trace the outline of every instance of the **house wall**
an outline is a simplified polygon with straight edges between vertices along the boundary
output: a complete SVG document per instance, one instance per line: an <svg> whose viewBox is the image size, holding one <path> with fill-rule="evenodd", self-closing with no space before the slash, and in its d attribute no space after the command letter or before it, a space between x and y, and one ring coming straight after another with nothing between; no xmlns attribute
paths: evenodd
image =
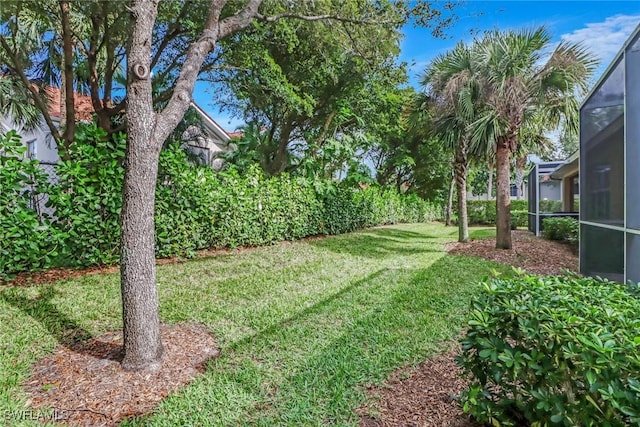
<svg viewBox="0 0 640 427"><path fill-rule="evenodd" d="M29 154L43 163L56 163L59 159L56 143L48 128L44 123L32 130L26 130L20 125L15 123L11 117L0 117L0 132L4 134L11 130L16 130L22 138L22 142L29 148Z"/></svg>

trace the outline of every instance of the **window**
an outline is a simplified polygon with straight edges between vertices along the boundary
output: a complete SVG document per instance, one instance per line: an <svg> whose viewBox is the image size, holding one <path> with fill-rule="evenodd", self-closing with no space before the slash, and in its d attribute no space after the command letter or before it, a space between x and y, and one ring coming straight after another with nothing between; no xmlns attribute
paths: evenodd
<svg viewBox="0 0 640 427"><path fill-rule="evenodd" d="M37 158L37 142L34 138L26 143L27 147L27 154L28 158L33 159Z"/></svg>

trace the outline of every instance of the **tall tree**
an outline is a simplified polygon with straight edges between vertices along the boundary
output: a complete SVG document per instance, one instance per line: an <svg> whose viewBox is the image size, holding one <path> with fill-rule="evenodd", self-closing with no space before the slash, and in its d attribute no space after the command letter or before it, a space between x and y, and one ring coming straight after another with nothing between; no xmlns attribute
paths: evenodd
<svg viewBox="0 0 640 427"><path fill-rule="evenodd" d="M478 73L477 81L481 82L484 100L483 108L474 124L473 141L480 144L491 143L495 145L497 176L497 228L496 247L500 249L510 249L512 245L510 223L510 167L512 154L517 152L522 128L528 122L539 116L544 130L554 130L563 120L573 127L577 126L578 101L580 94L587 90L588 81L595 68L596 60L581 45L565 42L559 43L549 56L544 53L550 51L551 37L544 27L531 30L491 32L474 43L473 51Z"/></svg>
<svg viewBox="0 0 640 427"><path fill-rule="evenodd" d="M124 352L123 367L134 370L159 367L163 352L159 326L158 292L156 287L154 237L154 206L159 154L164 142L182 119L189 105L196 80L205 72L216 68L225 49L218 42L233 35L239 37L240 32L253 25L274 24L282 20L295 19L300 23L324 21L337 25L356 24L375 29L397 28L409 19L414 19L438 32L451 18L451 4L435 7L428 1L322 1L286 2L262 0L200 0L145 0L115 1L45 0L40 2L26 1L2 1L0 8L0 57L29 91L54 134L55 127L33 82L43 75L41 71L48 66L52 76L67 81L65 90L88 90L100 126L112 132L126 126L128 134L121 220L121 287L123 306ZM75 63L72 87L66 73L71 62ZM126 65L126 82L119 73ZM49 60L45 68L40 64L43 58ZM116 96L125 87L127 93Z"/></svg>
<svg viewBox="0 0 640 427"><path fill-rule="evenodd" d="M407 80L404 68L396 64L400 34L399 29L400 19L395 24L373 27L345 21L331 23L326 21L296 22L282 20L276 23L257 23L237 37L220 43L225 52L222 58L223 77L231 96L221 95L231 100L228 107L244 116L245 120L256 123L264 129L258 148L261 153L261 164L268 174L274 175L301 165L300 160L291 157L316 157L316 163L321 164L326 151L332 151L328 145L341 145L347 150L357 148L344 146L347 140L363 142L363 138L352 138L367 131L363 127L372 122L361 120L386 92ZM364 3L344 2L340 5L326 2L316 12L346 15L348 10L360 9L360 14L371 6ZM272 3L265 9L271 13L280 13L284 6ZM220 79L220 72L214 72L212 78Z"/></svg>
<svg viewBox="0 0 640 427"><path fill-rule="evenodd" d="M466 242L469 238L466 196L468 170L470 161L471 139L470 126L475 118L478 100L480 95L478 83L475 79L475 65L473 61L471 49L463 43L458 43L454 49L435 58L426 69L422 82L425 92L423 100L417 108L432 109L431 122L430 121L431 132L450 147L454 154L454 170L457 190L458 212L459 242Z"/></svg>
<svg viewBox="0 0 640 427"><path fill-rule="evenodd" d="M210 0L202 30L188 41L188 49L178 68L179 72L166 106L160 111L154 111L152 76L155 21L158 15L159 0L132 0L129 8L132 17L131 34L127 59L127 121L128 137L123 194L121 253L121 282L123 302L124 337L124 368L139 369L157 367L161 361L163 349L159 331L158 298L155 280L154 235L154 199L159 153L164 141L175 128L188 108L194 86L204 63L216 47L219 40L239 32L254 22L272 22L287 18L295 18L305 21L325 20L358 22L368 25L381 24L390 16L394 22L399 18L397 7L404 7L401 3L372 2L367 9L355 14L340 16L328 14L312 15L315 2L303 5L309 7L268 16L260 12L261 0L249 0L241 4L229 3L224 0ZM400 11L406 13L408 8Z"/></svg>

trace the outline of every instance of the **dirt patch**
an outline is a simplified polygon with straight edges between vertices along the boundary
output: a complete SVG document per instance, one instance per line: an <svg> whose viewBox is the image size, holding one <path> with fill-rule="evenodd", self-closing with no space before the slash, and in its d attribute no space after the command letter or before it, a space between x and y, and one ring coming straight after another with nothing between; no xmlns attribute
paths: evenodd
<svg viewBox="0 0 640 427"><path fill-rule="evenodd" d="M370 404L358 410L361 427L403 426L408 427L476 427L479 426L463 413L457 399L466 386L466 382L461 376L461 370L457 367L454 358L460 351L458 344L451 344L449 349L412 369L405 368L394 373L384 386L369 388ZM495 250L495 238L478 239L465 243L452 242L444 245L449 254L473 256L503 263L521 268L532 274L547 275L559 275L567 271L578 272L578 258L573 248L569 245L539 238L527 231L512 231L513 248L509 250Z"/></svg>
<svg viewBox="0 0 640 427"><path fill-rule="evenodd" d="M568 244L548 240L538 237L528 231L516 230L512 232L512 250L495 249L495 238L490 238L473 240L467 243L452 242L445 245L445 249L451 254L478 257L502 263L523 269L529 273L541 275L552 275L563 274L565 270L578 273L578 258L574 248Z"/></svg>
<svg viewBox="0 0 640 427"><path fill-rule="evenodd" d="M179 324L160 327L165 353L161 368L151 372L132 372L123 370L120 364L122 356L122 332L111 332L70 347L59 346L54 353L38 361L33 367L33 374L23 385L29 396L28 402L33 410L52 408L51 418L66 423L70 426L114 426L124 419L149 413L164 397L188 383L204 370L206 361L218 356L220 351L216 346L215 340L203 326L195 324Z"/></svg>

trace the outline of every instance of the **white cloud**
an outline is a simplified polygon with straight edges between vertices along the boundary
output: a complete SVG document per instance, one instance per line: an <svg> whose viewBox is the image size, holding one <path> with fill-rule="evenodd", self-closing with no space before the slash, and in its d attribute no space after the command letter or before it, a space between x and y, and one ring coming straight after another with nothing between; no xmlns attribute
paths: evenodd
<svg viewBox="0 0 640 427"><path fill-rule="evenodd" d="M581 43L601 60L601 66L607 67L640 22L640 15L626 15L619 14L605 18L604 22L587 23L585 27L561 36L563 41L577 43ZM607 3L602 3L603 6Z"/></svg>

